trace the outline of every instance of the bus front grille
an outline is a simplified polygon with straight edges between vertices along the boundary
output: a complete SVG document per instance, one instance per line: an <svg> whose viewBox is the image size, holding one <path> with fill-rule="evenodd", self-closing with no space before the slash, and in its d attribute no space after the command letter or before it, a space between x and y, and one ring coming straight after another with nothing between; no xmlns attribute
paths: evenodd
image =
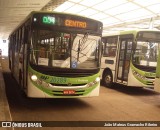
<svg viewBox="0 0 160 130"><path fill-rule="evenodd" d="M52 94L55 96L80 96L84 94L82 94Z"/></svg>
<svg viewBox="0 0 160 130"><path fill-rule="evenodd" d="M69 86L67 87L74 86L83 86L87 84L69 84L71 83L67 84L61 84L53 83L49 83L53 86L67 86L65 87Z"/></svg>

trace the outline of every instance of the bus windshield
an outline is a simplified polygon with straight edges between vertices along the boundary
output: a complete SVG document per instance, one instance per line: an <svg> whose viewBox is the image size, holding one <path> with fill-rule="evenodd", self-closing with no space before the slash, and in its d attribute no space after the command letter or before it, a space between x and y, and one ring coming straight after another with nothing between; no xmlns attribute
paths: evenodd
<svg viewBox="0 0 160 130"><path fill-rule="evenodd" d="M92 69L99 68L100 56L99 50L100 46L100 36L94 36L87 33L85 34L78 34L59 32L55 32L47 30L34 30L33 32L33 36L31 44L30 62L33 64L42 66L55 67L63 68L84 69Z"/></svg>
<svg viewBox="0 0 160 130"><path fill-rule="evenodd" d="M160 46L160 42L154 41L148 41L138 40L137 43L135 51L133 55L133 63L136 65L147 67L151 67L154 68L152 67L156 68L157 64L157 60Z"/></svg>

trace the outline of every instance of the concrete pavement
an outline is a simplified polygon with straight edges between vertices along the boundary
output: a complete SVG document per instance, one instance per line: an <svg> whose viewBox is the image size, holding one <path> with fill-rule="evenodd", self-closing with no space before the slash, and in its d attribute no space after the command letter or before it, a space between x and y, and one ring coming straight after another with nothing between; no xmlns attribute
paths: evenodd
<svg viewBox="0 0 160 130"><path fill-rule="evenodd" d="M2 60L0 56L0 121L12 121L12 120L9 108L7 97L6 98L5 86L3 78L2 70L1 61ZM2 130L10 130L13 128L0 128Z"/></svg>

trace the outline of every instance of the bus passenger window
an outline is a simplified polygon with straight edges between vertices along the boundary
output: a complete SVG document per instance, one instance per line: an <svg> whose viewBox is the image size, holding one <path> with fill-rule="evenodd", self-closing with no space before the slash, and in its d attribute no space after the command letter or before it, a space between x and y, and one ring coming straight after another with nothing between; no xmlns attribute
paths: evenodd
<svg viewBox="0 0 160 130"><path fill-rule="evenodd" d="M106 41L106 43L104 43L104 54L103 52L104 57L115 57L116 55L117 42L117 38L108 38Z"/></svg>

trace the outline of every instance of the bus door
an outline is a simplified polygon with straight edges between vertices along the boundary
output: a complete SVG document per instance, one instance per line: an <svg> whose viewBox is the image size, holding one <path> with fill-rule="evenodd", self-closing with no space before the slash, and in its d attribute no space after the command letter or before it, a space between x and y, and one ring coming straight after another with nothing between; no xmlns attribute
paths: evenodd
<svg viewBox="0 0 160 130"><path fill-rule="evenodd" d="M31 36L31 33L29 29L31 27L27 26L25 30L25 37L24 52L24 69L23 67L24 73L24 86L25 90L27 87L27 83L28 79L27 81L28 77L28 63L29 56L28 52L29 54L28 50L30 43L31 38L30 40Z"/></svg>
<svg viewBox="0 0 160 130"><path fill-rule="evenodd" d="M119 52L119 57L117 63L118 61L117 74L117 82L125 84L127 84L129 71L130 61L131 56L132 46L133 41L131 36L129 34L129 38L128 35L126 38L120 37L120 41Z"/></svg>
<svg viewBox="0 0 160 130"><path fill-rule="evenodd" d="M28 63L27 65L28 61L28 57L27 59L28 55L27 48L28 48L29 36L29 31L25 26L23 34L23 40L22 51L23 49L22 56L23 54L22 58L23 56L22 60L23 58L22 63L22 70L21 77L22 75L21 79L22 77L21 81L22 79L21 83L22 81L21 85L24 90L26 90L27 84L27 69Z"/></svg>

